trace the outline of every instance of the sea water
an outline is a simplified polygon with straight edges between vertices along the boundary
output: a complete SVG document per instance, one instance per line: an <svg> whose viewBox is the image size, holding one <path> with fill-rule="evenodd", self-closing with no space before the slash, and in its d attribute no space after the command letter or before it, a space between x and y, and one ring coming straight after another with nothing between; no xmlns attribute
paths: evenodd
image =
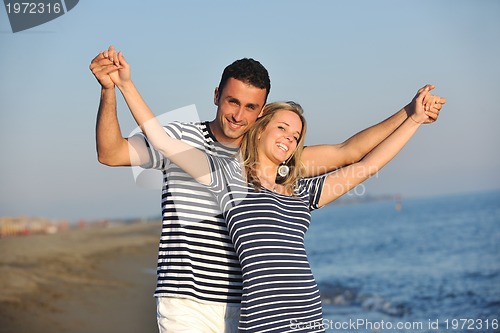
<svg viewBox="0 0 500 333"><path fill-rule="evenodd" d="M499 332L500 308L500 190L495 192L406 200L401 200L401 206L391 201L339 205L331 204L312 213L312 224L306 236L306 246L313 271L322 295L326 331L349 332Z"/></svg>

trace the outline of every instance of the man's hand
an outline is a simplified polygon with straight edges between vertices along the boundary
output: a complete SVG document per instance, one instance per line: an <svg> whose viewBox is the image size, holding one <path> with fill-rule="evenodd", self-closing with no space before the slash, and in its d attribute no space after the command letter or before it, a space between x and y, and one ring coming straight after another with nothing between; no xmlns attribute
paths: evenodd
<svg viewBox="0 0 500 333"><path fill-rule="evenodd" d="M101 85L103 89L114 89L115 84L111 78L110 73L117 70L116 66L108 59L104 55L101 51L92 61L89 67L92 72L98 81Z"/></svg>
<svg viewBox="0 0 500 333"><path fill-rule="evenodd" d="M433 123L434 122L438 119L440 110L441 110L443 105L446 103L446 99L437 95L429 94L428 93L427 99L428 100L424 102L424 109L426 110L425 113L427 114L428 118L424 123L425 124Z"/></svg>
<svg viewBox="0 0 500 333"><path fill-rule="evenodd" d="M412 101L408 106L407 112L409 117L416 117L412 119L416 119L422 111L428 117L422 122L425 124L433 123L438 119L441 108L446 103L446 99L436 95L431 94L430 91L436 87L433 85L427 84L427 85L419 89ZM423 97L423 101L417 101L419 96ZM419 106L416 104L420 104Z"/></svg>
<svg viewBox="0 0 500 333"><path fill-rule="evenodd" d="M92 61L90 65L90 69L98 81L104 89L112 89L115 85L119 86L128 81L130 81L130 66L125 60L121 52L116 52L113 46L109 46L108 50L99 53Z"/></svg>

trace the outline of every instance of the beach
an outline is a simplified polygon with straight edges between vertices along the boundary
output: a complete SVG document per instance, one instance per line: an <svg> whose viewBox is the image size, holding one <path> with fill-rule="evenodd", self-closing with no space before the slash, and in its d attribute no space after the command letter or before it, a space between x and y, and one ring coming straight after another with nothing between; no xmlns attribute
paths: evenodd
<svg viewBox="0 0 500 333"><path fill-rule="evenodd" d="M0 239L0 333L61 332L75 333L124 332L157 332L155 300L153 296L156 279L154 272L156 266L157 250L161 225L157 223L112 224L105 227L88 227L82 230L68 230L60 233L7 237Z"/></svg>
<svg viewBox="0 0 500 333"><path fill-rule="evenodd" d="M472 194L403 200L401 209L395 209L395 201L370 202L362 204L331 206L313 212L312 223L306 235L306 246L310 262L322 295L324 318L330 323L339 324L362 320L378 323L415 323L424 325L409 332L430 333L439 331L429 328L429 323L440 322L440 331L452 331L444 325L458 318L469 318L482 325L481 332L498 332L500 301L500 258L498 254L500 215L500 191ZM157 250L161 226L158 222L122 224L63 231L53 234L18 236L0 238L0 333L62 332L66 333L135 332L157 332L154 293ZM341 331L360 333L374 331L365 327ZM468 330L456 328L452 332L464 332Z"/></svg>

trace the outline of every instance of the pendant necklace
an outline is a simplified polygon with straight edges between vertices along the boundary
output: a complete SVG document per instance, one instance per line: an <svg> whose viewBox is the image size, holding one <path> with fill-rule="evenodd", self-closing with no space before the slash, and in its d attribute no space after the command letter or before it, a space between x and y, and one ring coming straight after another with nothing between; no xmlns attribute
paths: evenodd
<svg viewBox="0 0 500 333"><path fill-rule="evenodd" d="M278 193L276 190L277 186L277 184L272 185L271 183L266 181L267 185L268 186L261 185L264 187L273 192ZM261 183L262 185L262 182Z"/></svg>

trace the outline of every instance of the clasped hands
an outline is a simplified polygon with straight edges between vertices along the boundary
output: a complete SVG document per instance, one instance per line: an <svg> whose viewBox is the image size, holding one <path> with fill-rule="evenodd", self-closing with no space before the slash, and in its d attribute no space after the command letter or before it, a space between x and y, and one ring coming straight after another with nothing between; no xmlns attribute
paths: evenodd
<svg viewBox="0 0 500 333"><path fill-rule="evenodd" d="M100 52L92 61L90 65L90 69L98 81L104 89L114 89L115 85L119 86L130 80L130 67L123 56L122 52L117 52L112 45L107 50ZM417 123L427 124L435 122L439 118L439 113L446 101L446 99L431 93L435 86L431 84L428 84L418 90L412 101L405 108L408 116Z"/></svg>

